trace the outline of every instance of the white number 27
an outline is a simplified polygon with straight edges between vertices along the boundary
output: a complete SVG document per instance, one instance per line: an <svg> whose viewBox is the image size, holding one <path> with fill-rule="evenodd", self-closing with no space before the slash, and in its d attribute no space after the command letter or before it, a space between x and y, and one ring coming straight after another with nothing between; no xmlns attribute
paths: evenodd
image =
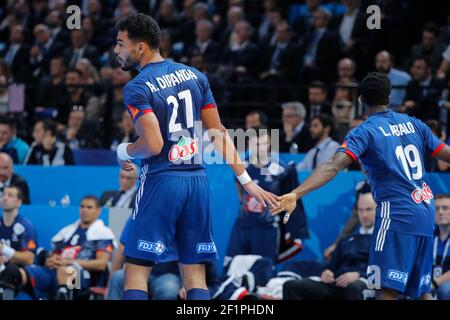
<svg viewBox="0 0 450 320"><path fill-rule="evenodd" d="M405 172L409 180L417 180L421 179L423 174L421 158L417 149L415 145L410 144L404 147L398 145L395 151L397 157L401 162ZM415 172L412 171L416 168ZM412 178L411 176L412 173Z"/></svg>
<svg viewBox="0 0 450 320"><path fill-rule="evenodd" d="M188 129L194 126L193 119L193 109L192 96L190 90L185 90L178 93L178 100L174 95L169 96L166 100L168 104L173 106L173 111L169 123L169 133L177 132L182 130L181 123L175 123L178 115L179 100L184 100L186 109L186 125Z"/></svg>

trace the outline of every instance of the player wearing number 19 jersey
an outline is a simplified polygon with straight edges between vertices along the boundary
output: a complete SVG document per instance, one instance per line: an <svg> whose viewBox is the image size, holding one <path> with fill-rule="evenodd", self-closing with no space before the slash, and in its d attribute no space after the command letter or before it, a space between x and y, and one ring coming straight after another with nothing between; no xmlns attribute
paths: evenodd
<svg viewBox="0 0 450 320"><path fill-rule="evenodd" d="M422 121L404 114L396 113L387 109L390 93L390 83L384 74L372 73L365 78L361 86L361 99L368 106L369 116L367 120L349 133L333 159L315 171L303 185L304 190L294 190L296 197L301 196L325 183L336 175L338 171L359 159L367 173L368 179L377 207L375 226L369 262L369 274L379 271L381 286L380 298L396 298L400 292L414 298L429 298L431 277L434 221L435 212L434 207L433 194L427 182L424 162L429 154L450 162L450 148L440 141ZM285 204L280 210L287 209L286 205L291 194L285 197Z"/></svg>

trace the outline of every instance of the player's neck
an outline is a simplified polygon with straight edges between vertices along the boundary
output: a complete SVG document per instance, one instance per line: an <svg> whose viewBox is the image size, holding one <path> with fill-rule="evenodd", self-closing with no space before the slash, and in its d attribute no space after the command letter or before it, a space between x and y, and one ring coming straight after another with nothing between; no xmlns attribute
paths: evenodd
<svg viewBox="0 0 450 320"><path fill-rule="evenodd" d="M389 108L385 105L382 105L378 106L373 106L368 108L367 112L367 116L369 116L376 113L381 112L387 111L388 109Z"/></svg>
<svg viewBox="0 0 450 320"><path fill-rule="evenodd" d="M3 222L6 227L10 227L14 222L18 214L18 210L16 207L15 209L9 210L3 210L3 217L2 215Z"/></svg>
<svg viewBox="0 0 450 320"><path fill-rule="evenodd" d="M150 63L154 63L163 61L164 59L161 55L158 49L154 51L151 51L141 60L139 64L140 68L142 68L148 64Z"/></svg>
<svg viewBox="0 0 450 320"><path fill-rule="evenodd" d="M450 233L450 224L445 224L447 225L439 225L439 236L441 240L441 241L446 240Z"/></svg>

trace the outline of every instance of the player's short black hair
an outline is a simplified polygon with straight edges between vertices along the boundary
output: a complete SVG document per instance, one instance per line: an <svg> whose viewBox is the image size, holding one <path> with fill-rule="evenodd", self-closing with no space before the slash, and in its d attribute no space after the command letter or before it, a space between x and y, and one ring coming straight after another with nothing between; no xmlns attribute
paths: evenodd
<svg viewBox="0 0 450 320"><path fill-rule="evenodd" d="M315 116L310 120L318 119L321 123L324 128L329 127L330 129L330 137L333 133L335 128L335 122L332 116L325 114L322 113Z"/></svg>
<svg viewBox="0 0 450 320"><path fill-rule="evenodd" d="M87 195L83 197L81 201L82 203L85 200L93 200L95 204L96 207L99 208L101 207L99 199L96 196L92 195Z"/></svg>
<svg viewBox="0 0 450 320"><path fill-rule="evenodd" d="M391 93L391 84L386 74L377 72L371 72L364 78L361 84L361 95L363 100L369 107L372 106L389 105L389 97Z"/></svg>
<svg viewBox="0 0 450 320"><path fill-rule="evenodd" d="M56 136L57 132L57 126L55 122L53 120L49 119L41 119L35 122L37 123L41 122L43 126L44 132L46 131L50 131L52 135L52 136Z"/></svg>
<svg viewBox="0 0 450 320"><path fill-rule="evenodd" d="M322 92L326 94L328 90L327 91L327 87L324 82L320 81L313 81L310 85L310 89L312 88L316 88L321 89Z"/></svg>
<svg viewBox="0 0 450 320"><path fill-rule="evenodd" d="M158 24L153 18L147 15L140 13L139 14L123 18L118 21L116 25L116 29L120 31L126 31L130 40L135 41L141 41L145 42L153 49L158 49L160 44L161 32L160 28Z"/></svg>
<svg viewBox="0 0 450 320"><path fill-rule="evenodd" d="M17 196L17 198L21 200L22 202L24 198L22 190L17 186L15 185L11 185L4 188L7 189L12 189L16 190Z"/></svg>
<svg viewBox="0 0 450 320"><path fill-rule="evenodd" d="M431 63L429 58L426 56L422 55L420 56L419 56L415 58L414 57L413 63L415 63L417 61L424 61L428 69L430 67L430 63Z"/></svg>

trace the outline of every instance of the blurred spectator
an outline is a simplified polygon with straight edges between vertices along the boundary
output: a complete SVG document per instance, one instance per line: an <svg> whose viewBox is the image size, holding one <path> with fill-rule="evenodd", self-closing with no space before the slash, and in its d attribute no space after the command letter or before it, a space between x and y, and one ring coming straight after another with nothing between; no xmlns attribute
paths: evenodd
<svg viewBox="0 0 450 320"><path fill-rule="evenodd" d="M71 30L71 48L67 48L64 53L65 59L66 64L71 68L75 67L78 60L82 58L86 58L89 60L97 67L99 66L99 55L98 50L94 47L88 44L86 40L86 36L83 30Z"/></svg>
<svg viewBox="0 0 450 320"><path fill-rule="evenodd" d="M433 272L432 285L437 295L438 300L450 300L450 258L449 254L450 240L450 195L446 194L436 195L435 205L436 209L436 224L437 226L434 240L433 263Z"/></svg>
<svg viewBox="0 0 450 320"><path fill-rule="evenodd" d="M113 98L114 100L112 106L109 107L109 112L111 112L112 120L114 124L118 121L121 121L124 109L123 94L123 88L126 83L131 80L131 73L128 71L124 71L120 68L113 69L111 83L113 86Z"/></svg>
<svg viewBox="0 0 450 320"><path fill-rule="evenodd" d="M440 79L444 79L449 71L450 69L450 43L442 54L442 61L440 66L437 72L437 77Z"/></svg>
<svg viewBox="0 0 450 320"><path fill-rule="evenodd" d="M67 126L62 133L61 140L67 144L72 150L83 149L90 149L97 148L101 147L101 143L97 125L98 121L94 120L86 120L85 113L83 108L75 105L69 115L68 122Z"/></svg>
<svg viewBox="0 0 450 320"><path fill-rule="evenodd" d="M349 82L339 81L336 88L332 105L332 113L335 118L336 124L343 127L339 129L345 130L355 115L355 106L353 102L356 100L356 94L355 90L358 84Z"/></svg>
<svg viewBox="0 0 450 320"><path fill-rule="evenodd" d="M450 136L450 74L444 81L444 89L443 89L441 98L438 103L440 108L440 114L439 123L441 124L443 133L448 137ZM445 87L445 83L447 84Z"/></svg>
<svg viewBox="0 0 450 320"><path fill-rule="evenodd" d="M133 15L137 13L137 10L133 3L135 1L127 0L119 0L119 2L113 14L114 18L116 19ZM153 17L156 15L148 10L142 10L141 8L140 12L145 12ZM156 3L154 4L158 5L157 3L161 1L159 0L155 0L157 1L149 1L152 3ZM139 3L148 4L147 2L138 1Z"/></svg>
<svg viewBox="0 0 450 320"><path fill-rule="evenodd" d="M364 76L368 68L368 47L367 49L368 42L366 21L367 21L365 14L358 9L360 5L360 0L343 0L342 3L345 7L345 13L341 16L337 16L333 22L339 32L340 38L344 45L344 50L354 58L358 66L360 67L358 71L360 76Z"/></svg>
<svg viewBox="0 0 450 320"><path fill-rule="evenodd" d="M443 45L449 45L450 43L450 6L448 6L446 18L447 20L447 24L442 27L440 32L441 36L441 40L440 40Z"/></svg>
<svg viewBox="0 0 450 320"><path fill-rule="evenodd" d="M64 15L59 12L58 10L54 9L49 12L46 18L46 24L50 29L52 38L54 42L61 43L65 45L69 45L70 41L70 36L67 30L63 27L65 22Z"/></svg>
<svg viewBox="0 0 450 320"><path fill-rule="evenodd" d="M252 26L246 21L242 21L235 24L233 32L230 36L230 42L224 53L223 62L228 68L230 81L243 81L251 79L256 79L256 75L259 67L259 55L258 46L250 42L251 35L253 31Z"/></svg>
<svg viewBox="0 0 450 320"><path fill-rule="evenodd" d="M302 12L294 22L295 30L299 35L302 39L306 34L308 34L313 31L314 25L314 13L321 7L322 0L305 0L306 10Z"/></svg>
<svg viewBox="0 0 450 320"><path fill-rule="evenodd" d="M268 124L268 118L266 114L262 111L256 110L252 110L246 115L245 120L245 128L246 130L254 127L267 126Z"/></svg>
<svg viewBox="0 0 450 320"><path fill-rule="evenodd" d="M117 126L119 130L118 134L113 138L113 141L111 147L110 145L110 149L115 151L120 143L130 143L135 141L138 137L137 133L135 131L133 123L128 111L127 112L126 110L122 112L122 116L120 121Z"/></svg>
<svg viewBox="0 0 450 320"><path fill-rule="evenodd" d="M363 291L367 289L366 280L366 271L368 266L369 252L375 220L376 203L369 192L359 197L357 210L360 223L360 228L353 234L341 240L330 261L321 275L319 281L308 278L300 280L295 280L287 281L283 286L283 298L287 300L328 299L361 300L364 298Z"/></svg>
<svg viewBox="0 0 450 320"><path fill-rule="evenodd" d="M18 187L21 191L23 195L23 204L30 204L30 194L28 184L25 179L18 175L13 172L14 170L13 163L11 158L8 154L4 153L0 153L0 194L2 194L5 188L10 186L14 186Z"/></svg>
<svg viewBox="0 0 450 320"><path fill-rule="evenodd" d="M69 69L66 73L65 82L67 86L68 96L67 102L64 108L58 116L61 123L66 123L69 110L74 106L82 106L85 111L85 119L94 119L98 120L102 112L99 98L82 86L82 78L83 74L80 70L76 69Z"/></svg>
<svg viewBox="0 0 450 320"><path fill-rule="evenodd" d="M310 120L314 117L320 114L325 114L332 115L331 104L327 100L327 93L328 95L327 89L324 83L317 81L312 83L308 90L308 99L309 101L307 109L308 109L308 119Z"/></svg>
<svg viewBox="0 0 450 320"><path fill-rule="evenodd" d="M300 170L314 170L323 163L333 157L339 147L339 143L333 140L331 137L333 133L335 124L333 118L329 115L321 114L314 117L311 121L309 130L312 138L316 143L315 148L309 150L302 161L298 164L297 169Z"/></svg>
<svg viewBox="0 0 450 320"><path fill-rule="evenodd" d="M433 73L439 68L442 58L442 54L445 48L439 41L439 28L435 24L431 23L427 23L424 27L422 33L422 42L413 46L410 57L413 65L417 58L425 57L428 59L430 67Z"/></svg>
<svg viewBox="0 0 450 320"><path fill-rule="evenodd" d="M229 45L230 43L230 37L235 28L236 24L239 22L245 21L245 14L241 7L235 6L230 6L227 12L227 23L224 29L220 31L220 39L221 47L225 47Z"/></svg>
<svg viewBox="0 0 450 320"><path fill-rule="evenodd" d="M100 82L100 76L97 70L88 59L83 58L78 60L74 68L81 71L81 83L83 86L87 86L87 89L96 95L101 95L101 89L99 84Z"/></svg>
<svg viewBox="0 0 450 320"><path fill-rule="evenodd" d="M30 80L29 48L26 44L25 37L25 28L21 25L17 25L12 28L10 34L9 45L5 49L0 52L0 56L3 57L6 63L10 70L13 82L25 82Z"/></svg>
<svg viewBox="0 0 450 320"><path fill-rule="evenodd" d="M0 114L4 114L8 112L9 110L9 95L8 91L9 79L9 71L8 67L4 61L5 60L0 60Z"/></svg>
<svg viewBox="0 0 450 320"><path fill-rule="evenodd" d="M277 10L277 1L275 0L263 0L262 2L262 6L264 10L263 15L262 13L261 21L258 28L258 37L259 43L261 43L269 36L267 35L272 35L274 31L274 26L273 21L274 23L273 14L278 11Z"/></svg>
<svg viewBox="0 0 450 320"><path fill-rule="evenodd" d="M30 51L30 64L33 71L33 77L41 77L44 75L48 75L49 71L49 65L51 59L62 54L65 46L61 43L57 42L52 38L50 29L47 25L43 24L39 24L35 26L33 33L36 39L36 42Z"/></svg>
<svg viewBox="0 0 450 320"><path fill-rule="evenodd" d="M34 141L26 160L25 164L51 166L74 165L74 160L72 150L62 142L57 140L57 125L51 120L47 119L45 120L38 120L35 124L33 133Z"/></svg>
<svg viewBox="0 0 450 320"><path fill-rule="evenodd" d="M44 78L38 83L36 97L36 106L42 108L52 108L58 110L62 110L65 105L67 100L66 93L65 77L66 71L66 65L64 64L64 60L62 56L58 56L60 57L55 57L50 60L50 76Z"/></svg>
<svg viewBox="0 0 450 320"><path fill-rule="evenodd" d="M178 57L178 55L177 55L173 52L172 39L170 32L164 29L162 31L161 29L160 48L161 54L163 58L172 61L176 61Z"/></svg>
<svg viewBox="0 0 450 320"><path fill-rule="evenodd" d="M160 29L167 29L172 36L180 26L180 22L178 17L177 10L174 0L164 0L160 2L159 9L155 17L158 22Z"/></svg>
<svg viewBox="0 0 450 320"><path fill-rule="evenodd" d="M119 191L113 190L103 192L100 198L100 205L106 207L130 208L134 208L135 202L135 197L137 189L136 183L138 176L138 168L134 165L132 165L136 168L132 171L120 170L119 175Z"/></svg>
<svg viewBox="0 0 450 320"><path fill-rule="evenodd" d="M281 21L276 27L275 38L275 42L265 49L265 53L264 72L260 74L260 79L274 78L275 81L295 81L298 70L298 62L299 48L290 42L291 33L289 24L285 21Z"/></svg>
<svg viewBox="0 0 450 320"><path fill-rule="evenodd" d="M105 287L108 279L108 267L115 244L114 234L99 217L102 211L97 198L93 196L85 196L80 203L79 214L79 220L61 229L52 239L52 246L53 250L45 262L45 266L33 265L25 268L26 272L21 279L31 296L37 299L45 299L54 298L58 300L66 300L81 299L89 295L89 287L94 286ZM82 288L69 288L68 285L75 276L79 277L78 282Z"/></svg>
<svg viewBox="0 0 450 320"><path fill-rule="evenodd" d="M28 144L24 141L16 136L16 126L14 121L5 117L0 117L0 152L4 152L10 155L13 160L14 164L23 164L26 156L29 150Z"/></svg>
<svg viewBox="0 0 450 320"><path fill-rule="evenodd" d="M293 102L287 102L281 105L282 111L283 134L280 138L280 152L300 153L304 153L310 150L314 144L310 134L308 125L305 121L306 117L306 109L302 103L295 101Z"/></svg>
<svg viewBox="0 0 450 320"><path fill-rule="evenodd" d="M395 112L399 106L401 106L405 98L406 93L406 87L410 80L411 80L411 76L406 72L394 68L394 59L392 55L387 51L381 51L377 54L375 62L376 70L379 72L387 74L392 86L404 86L405 88L392 88L391 93L390 106Z"/></svg>
<svg viewBox="0 0 450 320"><path fill-rule="evenodd" d="M439 110L438 101L441 96L442 85L440 81L432 77L432 71L428 59L424 57L415 58L411 73L413 79L409 82L407 86L405 100L403 106L399 107L399 111L406 112L410 115L414 116L424 121L431 119L439 119Z"/></svg>
<svg viewBox="0 0 450 320"><path fill-rule="evenodd" d="M355 63L352 59L348 58L342 58L338 63L337 71L338 75L338 82L347 83L356 81L355 76L355 71L356 67Z"/></svg>
<svg viewBox="0 0 450 320"><path fill-rule="evenodd" d="M221 49L218 43L212 40L211 38L213 31L213 25L211 21L205 20L201 20L196 23L196 39L195 44L190 47L188 51L188 57L191 58L194 56L201 55L206 65L207 70L211 71L215 69L220 59L221 53Z"/></svg>
<svg viewBox="0 0 450 320"><path fill-rule="evenodd" d="M0 222L0 300L14 300L14 297L17 292L15 288L19 282L20 274L19 267L32 264L34 261L37 245L36 232L31 222L20 214L20 210L23 200L23 195L20 189L15 186L5 187L1 197L2 214Z"/></svg>
<svg viewBox="0 0 450 320"><path fill-rule="evenodd" d="M303 47L304 55L302 55L303 59L303 70L302 74L306 83L316 80L321 80L327 82L332 81L336 79L336 66L341 56L342 51L339 36L336 32L328 29L328 26L332 17L331 12L323 8L319 7L313 14L314 19L313 28L310 32L305 35L305 39L303 43Z"/></svg>

